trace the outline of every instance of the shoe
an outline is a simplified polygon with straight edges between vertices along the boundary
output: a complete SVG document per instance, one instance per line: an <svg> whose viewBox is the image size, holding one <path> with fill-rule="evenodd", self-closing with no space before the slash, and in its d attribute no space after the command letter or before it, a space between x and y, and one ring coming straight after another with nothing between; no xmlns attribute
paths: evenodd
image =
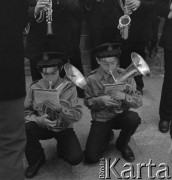
<svg viewBox="0 0 172 180"><path fill-rule="evenodd" d="M160 120L159 125L159 131L163 133L167 133L169 130L170 122L168 121Z"/></svg>
<svg viewBox="0 0 172 180"><path fill-rule="evenodd" d="M117 149L121 152L122 156L125 160L129 162L133 162L135 159L134 153L133 152L129 146L127 145L123 147L118 147L120 146L116 145Z"/></svg>
<svg viewBox="0 0 172 180"><path fill-rule="evenodd" d="M45 162L45 155L44 155L33 165L29 165L27 168L25 172L25 177L28 178L32 178L36 175L37 175L38 172L41 166L43 166L43 165Z"/></svg>

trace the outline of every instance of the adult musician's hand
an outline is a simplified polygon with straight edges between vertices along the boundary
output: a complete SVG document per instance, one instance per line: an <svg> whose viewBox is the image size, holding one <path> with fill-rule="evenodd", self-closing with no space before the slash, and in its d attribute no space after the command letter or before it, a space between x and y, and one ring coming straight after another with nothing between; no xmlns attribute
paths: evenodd
<svg viewBox="0 0 172 180"><path fill-rule="evenodd" d="M106 106L119 106L119 103L112 98L112 97L108 95L103 95L105 96L101 96L101 98L103 102Z"/></svg>
<svg viewBox="0 0 172 180"><path fill-rule="evenodd" d="M128 4L127 5L128 9L132 10L133 11L137 10L140 6L141 2L140 0L129 0Z"/></svg>
<svg viewBox="0 0 172 180"><path fill-rule="evenodd" d="M35 8L35 14L36 16L39 15L40 12L43 11L46 6L48 6L49 2L49 0L38 0L36 5Z"/></svg>
<svg viewBox="0 0 172 180"><path fill-rule="evenodd" d="M171 10L168 15L168 19L172 19L172 10Z"/></svg>
<svg viewBox="0 0 172 180"><path fill-rule="evenodd" d="M56 125L56 121L52 121L47 118L47 115L43 115L38 117L37 118L41 126L42 125L44 127L55 127Z"/></svg>
<svg viewBox="0 0 172 180"><path fill-rule="evenodd" d="M172 12L172 1L170 5L170 9Z"/></svg>
<svg viewBox="0 0 172 180"><path fill-rule="evenodd" d="M168 19L172 19L172 2L170 5L170 11L168 15Z"/></svg>

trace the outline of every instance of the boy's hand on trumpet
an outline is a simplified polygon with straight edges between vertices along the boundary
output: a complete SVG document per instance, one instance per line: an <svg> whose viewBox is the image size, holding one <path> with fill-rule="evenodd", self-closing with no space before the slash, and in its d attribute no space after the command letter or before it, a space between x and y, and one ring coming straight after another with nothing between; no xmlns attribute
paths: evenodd
<svg viewBox="0 0 172 180"><path fill-rule="evenodd" d="M124 100L125 98L125 93L121 91L112 91L111 93L111 97L116 100Z"/></svg>
<svg viewBox="0 0 172 180"><path fill-rule="evenodd" d="M103 95L105 96L101 96L101 99L106 106L119 106L119 102L115 100L109 95Z"/></svg>
<svg viewBox="0 0 172 180"><path fill-rule="evenodd" d="M52 128L56 126L57 120L53 121L52 121L49 119L48 118L47 114L37 117L37 119L40 125L44 127L48 127Z"/></svg>
<svg viewBox="0 0 172 180"><path fill-rule="evenodd" d="M40 13L42 11L49 5L50 1L48 0L38 0L36 5L35 8L35 14L37 17Z"/></svg>

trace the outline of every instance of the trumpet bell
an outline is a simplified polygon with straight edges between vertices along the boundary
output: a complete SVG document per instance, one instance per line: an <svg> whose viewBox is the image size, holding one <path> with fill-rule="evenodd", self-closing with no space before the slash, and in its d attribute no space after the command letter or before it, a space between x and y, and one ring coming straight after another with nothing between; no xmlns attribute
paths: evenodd
<svg viewBox="0 0 172 180"><path fill-rule="evenodd" d="M119 83L124 81L128 78L133 77L139 75L141 75L149 77L150 75L150 69L149 67L142 57L138 54L134 52L132 52L131 55L132 62L120 76L116 79L116 83Z"/></svg>
<svg viewBox="0 0 172 180"><path fill-rule="evenodd" d="M64 65L64 69L66 73L66 75L74 84L82 89L84 89L87 84L85 79L81 72L75 67L69 63L67 63Z"/></svg>
<svg viewBox="0 0 172 180"><path fill-rule="evenodd" d="M134 65L139 72L141 74L148 77L150 76L150 69L148 65L147 64L140 55L134 52L131 53L131 58Z"/></svg>

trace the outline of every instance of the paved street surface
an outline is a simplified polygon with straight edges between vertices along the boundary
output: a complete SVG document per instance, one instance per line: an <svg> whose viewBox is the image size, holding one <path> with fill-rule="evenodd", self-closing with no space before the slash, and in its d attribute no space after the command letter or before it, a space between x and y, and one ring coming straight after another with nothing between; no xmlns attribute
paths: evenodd
<svg viewBox="0 0 172 180"><path fill-rule="evenodd" d="M159 116L158 112L160 96L163 79L163 73L153 70L151 78L144 78L145 86L143 93L144 93L143 100L143 107L136 109L142 119L142 123L139 127L134 135L131 140L130 145L134 152L136 157L136 161L132 164L128 163L121 158L120 153L116 150L115 143L116 138L118 135L119 131L114 131L115 137L110 143L108 149L105 153L103 157L109 159L107 158L111 158L111 164L115 158L120 158L119 162L115 166L110 172L108 176L109 179L125 179L125 177L129 176L128 179L135 179L131 177L136 176L135 180L136 179L140 179L147 180L154 176L154 179L159 179L164 176L166 177L162 179L168 180L168 176L172 176L172 162L170 156L169 150L172 142L170 138L169 133L163 134L158 131L158 126ZM56 156L56 143L54 139L50 139L52 140L41 141L45 150L46 156L46 163L40 170L37 176L32 180L99 180L100 164L98 163L94 165L89 165L82 163L76 166L72 167ZM83 105L83 117L81 121L75 124L75 129L83 150L84 150L87 137L89 132L91 116L89 111L83 104L83 100L81 98L79 103ZM121 175L124 170L128 171L121 177L115 177L117 173ZM30 76L27 76L27 89L31 81ZM26 159L24 160L25 167L27 165Z"/></svg>

